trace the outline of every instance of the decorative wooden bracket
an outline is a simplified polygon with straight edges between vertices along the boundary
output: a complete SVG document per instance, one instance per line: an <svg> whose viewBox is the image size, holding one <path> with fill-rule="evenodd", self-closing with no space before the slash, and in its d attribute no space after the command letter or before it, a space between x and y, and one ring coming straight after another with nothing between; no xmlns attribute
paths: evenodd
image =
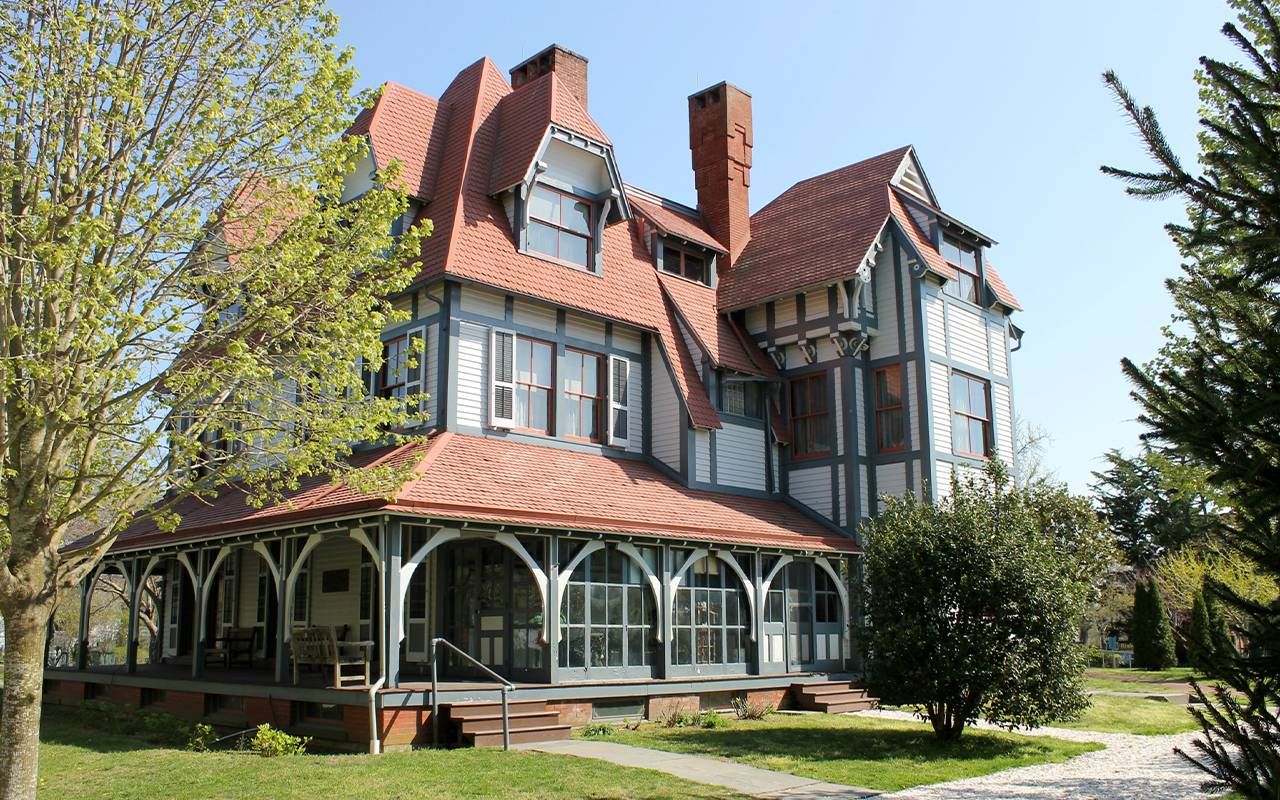
<svg viewBox="0 0 1280 800"><path fill-rule="evenodd" d="M817 350L816 343L806 339L802 339L797 343L807 364L814 364L817 360Z"/></svg>
<svg viewBox="0 0 1280 800"><path fill-rule="evenodd" d="M785 346L770 346L767 351L778 369L785 369L786 363L786 355Z"/></svg>
<svg viewBox="0 0 1280 800"><path fill-rule="evenodd" d="M869 336L863 331L838 331L831 334L831 338L836 350L839 355L848 357L857 356L869 347Z"/></svg>

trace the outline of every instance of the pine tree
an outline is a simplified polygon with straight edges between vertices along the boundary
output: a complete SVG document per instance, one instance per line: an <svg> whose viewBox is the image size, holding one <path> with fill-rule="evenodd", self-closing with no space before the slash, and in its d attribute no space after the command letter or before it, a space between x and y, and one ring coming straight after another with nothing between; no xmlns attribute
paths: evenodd
<svg viewBox="0 0 1280 800"><path fill-rule="evenodd" d="M1214 640L1210 633L1211 624L1204 592L1202 588L1196 592L1187 629L1186 641L1189 661L1192 666L1202 672L1206 669L1211 660L1214 646Z"/></svg>
<svg viewBox="0 0 1280 800"><path fill-rule="evenodd" d="M1130 640L1133 650L1133 664L1144 669L1151 659L1151 619L1149 599L1146 581L1141 579L1135 582L1133 608L1130 625Z"/></svg>
<svg viewBox="0 0 1280 800"><path fill-rule="evenodd" d="M1144 171L1103 168L1129 183L1129 193L1146 198L1176 197L1188 210L1188 222L1167 226L1183 256L1182 275L1167 282L1176 309L1175 324L1165 328L1166 342L1154 362L1140 366L1126 359L1123 363L1152 438L1209 468L1208 481L1223 492L1230 513L1220 533L1226 544L1253 560L1261 571L1280 578L1280 296L1280 46L1277 0L1233 0L1241 26L1227 23L1222 32L1243 54L1240 64L1201 57L1198 75L1203 115L1196 172L1189 172L1168 143L1152 109L1140 105L1111 72L1104 76L1157 166ZM1206 672L1227 687L1214 689L1212 702L1198 685L1195 691L1204 704L1195 712L1203 731L1194 755L1182 754L1214 778L1212 788L1230 788L1251 799L1280 796L1280 616L1280 603L1261 604L1240 596L1224 585L1212 584L1209 592L1245 624L1250 646L1240 653L1232 646L1210 654Z"/></svg>
<svg viewBox="0 0 1280 800"><path fill-rule="evenodd" d="M1150 638L1149 642L1150 652L1146 669L1159 670L1168 669L1176 665L1176 644L1173 631L1163 599L1153 580L1149 579L1147 590Z"/></svg>

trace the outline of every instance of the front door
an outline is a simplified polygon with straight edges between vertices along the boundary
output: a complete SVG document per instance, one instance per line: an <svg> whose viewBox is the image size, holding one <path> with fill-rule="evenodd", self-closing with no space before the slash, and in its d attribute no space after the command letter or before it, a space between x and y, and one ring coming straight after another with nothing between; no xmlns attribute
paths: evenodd
<svg viewBox="0 0 1280 800"><path fill-rule="evenodd" d="M499 674L505 674L508 654L507 639L509 612L509 574L508 553L505 547L492 542L468 542L450 546L445 550L444 621L445 636L451 643ZM446 660L452 674L477 677L483 674L464 659L454 657Z"/></svg>
<svg viewBox="0 0 1280 800"><path fill-rule="evenodd" d="M811 562L793 561L785 567L786 579L786 597L788 632L788 650L787 657L788 671L793 672L801 671L814 660L813 649L813 625L814 617L812 575L813 566Z"/></svg>

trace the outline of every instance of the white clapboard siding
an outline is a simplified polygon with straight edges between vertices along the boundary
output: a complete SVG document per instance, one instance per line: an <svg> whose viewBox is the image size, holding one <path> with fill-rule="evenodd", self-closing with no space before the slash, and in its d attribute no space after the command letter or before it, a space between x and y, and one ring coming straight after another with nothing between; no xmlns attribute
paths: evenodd
<svg viewBox="0 0 1280 800"><path fill-rule="evenodd" d="M775 329L782 328L793 325L797 322L797 305L794 297L788 297L774 301L774 325Z"/></svg>
<svg viewBox="0 0 1280 800"><path fill-rule="evenodd" d="M570 337L600 345L604 345L606 341L604 322L570 313L566 315L566 334Z"/></svg>
<svg viewBox="0 0 1280 800"><path fill-rule="evenodd" d="M650 349L653 379L652 396L653 407L651 415L651 443L654 457L676 470L680 470L680 438L683 434L684 428L680 406L673 379L655 339Z"/></svg>
<svg viewBox="0 0 1280 800"><path fill-rule="evenodd" d="M916 324L915 319L916 315L912 300L912 281L907 264L908 260L905 256L901 259L899 279L902 287L902 305L900 312L902 316L905 335L906 348L905 352L911 352L916 350Z"/></svg>
<svg viewBox="0 0 1280 800"><path fill-rule="evenodd" d="M946 319L943 300L935 294L925 293L925 308L928 337L927 344L930 352L940 356L946 355Z"/></svg>
<svg viewBox="0 0 1280 800"><path fill-rule="evenodd" d="M869 472L866 465L859 465L858 469L859 473L859 484L860 488L859 495L860 508L859 513L865 517L871 514L869 478Z"/></svg>
<svg viewBox="0 0 1280 800"><path fill-rule="evenodd" d="M805 320L821 319L827 317L829 312L828 303L828 293L826 287L818 289L815 289L805 293Z"/></svg>
<svg viewBox="0 0 1280 800"><path fill-rule="evenodd" d="M257 590L259 569L266 569L265 562L251 551L240 551L231 553L228 558L240 558L237 567L238 590L237 609L237 627L252 627L256 621Z"/></svg>
<svg viewBox="0 0 1280 800"><path fill-rule="evenodd" d="M497 320L505 320L505 294L474 286L468 285L460 288L461 296L460 307L463 312L471 314L476 314Z"/></svg>
<svg viewBox="0 0 1280 800"><path fill-rule="evenodd" d="M907 491L905 463L882 464L876 467L877 492L880 497L891 496L896 497L905 495ZM882 500L878 504L878 508L883 509L884 505Z"/></svg>
<svg viewBox="0 0 1280 800"><path fill-rule="evenodd" d="M513 302L513 319L515 323L549 333L554 333L556 329L556 309L552 306L516 297Z"/></svg>
<svg viewBox="0 0 1280 800"><path fill-rule="evenodd" d="M747 309L745 316L745 322L747 331L752 334L763 333L767 330L767 317L764 305L756 305Z"/></svg>
<svg viewBox="0 0 1280 800"><path fill-rule="evenodd" d="M839 524L848 525L851 511L848 507L846 500L847 494L846 464L842 461L837 467L837 492L838 504L841 511L840 519L834 520Z"/></svg>
<svg viewBox="0 0 1280 800"><path fill-rule="evenodd" d="M952 453L950 393L950 373L945 364L930 362L930 394L932 409L932 427L936 450L940 452Z"/></svg>
<svg viewBox="0 0 1280 800"><path fill-rule="evenodd" d="M689 330L682 321L677 321L677 326L695 366L697 372L700 378L705 380L704 369L704 362L703 353L697 341Z"/></svg>
<svg viewBox="0 0 1280 800"><path fill-rule="evenodd" d="M862 456L867 455L867 433L866 410L864 387L865 373L861 368L854 368L854 378L852 382L853 390L854 421L857 440L857 453Z"/></svg>
<svg viewBox="0 0 1280 800"><path fill-rule="evenodd" d="M702 482L709 482L711 478L710 432L706 430L696 430L693 437L695 480Z"/></svg>
<svg viewBox="0 0 1280 800"><path fill-rule="evenodd" d="M879 334L872 337L870 348L870 359L894 356L899 353L898 304L891 251L894 248L886 248L880 255L873 269L876 305L876 324Z"/></svg>
<svg viewBox="0 0 1280 800"><path fill-rule="evenodd" d="M645 415L643 387L643 369L639 360L632 359L629 372L628 383L628 440L627 451L635 453L643 453Z"/></svg>
<svg viewBox="0 0 1280 800"><path fill-rule="evenodd" d="M788 473L789 494L798 502L828 519L832 519L831 470L830 466L793 470Z"/></svg>
<svg viewBox="0 0 1280 800"><path fill-rule="evenodd" d="M935 499L940 500L950 496L951 492L951 480L953 465L949 462L939 460L936 464L935 485L934 483L933 492Z"/></svg>
<svg viewBox="0 0 1280 800"><path fill-rule="evenodd" d="M1007 465L1012 465L1015 458L1011 398L1009 387L1001 384L992 384L992 391L993 411L995 428L994 432L996 449L1000 459Z"/></svg>
<svg viewBox="0 0 1280 800"><path fill-rule="evenodd" d="M487 355L489 332L487 327L464 321L460 323L456 347L456 411L459 427L482 428L487 417L487 386L488 378Z"/></svg>
<svg viewBox="0 0 1280 800"><path fill-rule="evenodd" d="M780 491L781 481L780 453L781 449L780 445L773 444L770 449L770 455L773 480L773 486L769 488L773 491Z"/></svg>
<svg viewBox="0 0 1280 800"><path fill-rule="evenodd" d="M618 349L630 353L639 354L643 352L642 345L642 338L641 333L637 330L617 324L613 326L613 346Z"/></svg>
<svg viewBox="0 0 1280 800"><path fill-rule="evenodd" d="M919 401L917 362L911 361L905 364L905 384L903 388L908 420L911 449L925 449L924 444L921 440L921 430L920 425L921 411Z"/></svg>
<svg viewBox="0 0 1280 800"><path fill-rule="evenodd" d="M721 430L715 432L717 482L722 485L765 491L765 431L761 428L737 425L725 421Z"/></svg>
<svg viewBox="0 0 1280 800"><path fill-rule="evenodd" d="M349 537L341 536L329 536L313 551L310 558L309 589L310 621L314 625L352 626L353 632L358 625L359 605L359 585L360 545ZM322 576L325 571L347 570L347 592L322 592Z"/></svg>
<svg viewBox="0 0 1280 800"><path fill-rule="evenodd" d="M835 455L844 455L844 417L842 369L839 365L831 368L829 380L833 381L834 397L834 407L831 411L835 420Z"/></svg>
<svg viewBox="0 0 1280 800"><path fill-rule="evenodd" d="M427 424L431 426L438 426L442 423L437 417L437 411L440 406L438 401L439 381L439 326L436 322L427 326L425 341L425 351L417 356L425 371L423 391L428 395L424 407Z"/></svg>
<svg viewBox="0 0 1280 800"><path fill-rule="evenodd" d="M1007 339L1004 325L1001 321L989 320L987 324L987 330L991 359L991 370L996 376L1008 377Z"/></svg>
<svg viewBox="0 0 1280 800"><path fill-rule="evenodd" d="M984 370L988 369L988 345L985 327L982 317L977 312L953 303L948 310L950 343L952 357L955 361Z"/></svg>

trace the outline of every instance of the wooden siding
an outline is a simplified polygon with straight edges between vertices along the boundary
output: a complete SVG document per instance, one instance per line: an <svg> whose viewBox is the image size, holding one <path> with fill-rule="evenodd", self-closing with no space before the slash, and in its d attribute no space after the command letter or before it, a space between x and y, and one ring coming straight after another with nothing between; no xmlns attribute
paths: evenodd
<svg viewBox="0 0 1280 800"><path fill-rule="evenodd" d="M992 384L992 392L993 418L995 447L998 457L1007 464L1012 464L1014 459L1014 437L1011 395L1008 387L1002 384Z"/></svg>
<svg viewBox="0 0 1280 800"><path fill-rule="evenodd" d="M797 305L794 297L788 297L774 301L774 325L775 329L788 327L797 323Z"/></svg>
<svg viewBox="0 0 1280 800"><path fill-rule="evenodd" d="M899 354L899 313L893 257L894 247L887 247L880 254L873 268L873 279L875 291L878 335L872 337L870 349L870 358L874 360Z"/></svg>
<svg viewBox="0 0 1280 800"><path fill-rule="evenodd" d="M952 451L951 429L950 386L949 380L950 373L946 365L938 362L930 362L930 376L931 382L930 393L932 409L932 429L936 452L950 454Z"/></svg>
<svg viewBox="0 0 1280 800"><path fill-rule="evenodd" d="M487 361L488 327L460 321L455 353L456 409L457 421L460 427L481 428L487 423L487 390L488 374Z"/></svg>
<svg viewBox="0 0 1280 800"><path fill-rule="evenodd" d="M908 361L905 366L904 373L905 380L903 388L905 405L909 424L909 449L914 450L924 449L922 445L920 420L921 416L918 388L917 364L913 361Z"/></svg>
<svg viewBox="0 0 1280 800"><path fill-rule="evenodd" d="M513 298L513 319L516 324L553 334L556 330L557 315L555 307L521 298Z"/></svg>
<svg viewBox="0 0 1280 800"><path fill-rule="evenodd" d="M927 291L924 298L927 330L927 345L930 352L938 356L945 356L947 351L946 336L946 320L943 300L933 291Z"/></svg>
<svg viewBox="0 0 1280 800"><path fill-rule="evenodd" d="M809 320L824 319L829 313L827 288L823 287L818 289L811 290L805 293L805 319Z"/></svg>
<svg viewBox="0 0 1280 800"><path fill-rule="evenodd" d="M604 323L597 320L580 316L569 312L565 317L566 334L571 338L577 339L603 346L606 342Z"/></svg>
<svg viewBox="0 0 1280 800"><path fill-rule="evenodd" d="M902 299L899 311L902 316L905 338L905 352L913 352L917 349L916 338L916 311L912 302L912 293L911 289L913 280L910 275L907 256L905 252L901 255L899 280L902 290Z"/></svg>
<svg viewBox="0 0 1280 800"><path fill-rule="evenodd" d="M476 314L498 320L505 320L505 294L482 288L468 285L460 287L461 300L460 307L463 312Z"/></svg>
<svg viewBox="0 0 1280 800"><path fill-rule="evenodd" d="M674 386L674 382L656 340L651 343L650 356L653 380L652 393L653 408L650 415L652 455L678 472L681 468L681 453L680 438L684 433L685 428L681 406Z"/></svg>
<svg viewBox="0 0 1280 800"><path fill-rule="evenodd" d="M832 489L831 466L822 466L800 469L792 469L788 474L789 494L798 502L827 519L832 519Z"/></svg>
<svg viewBox="0 0 1280 800"><path fill-rule="evenodd" d="M842 368L837 365L831 368L828 379L832 384L834 391L834 406L831 411L835 422L835 455L844 455L844 406L842 400L843 389Z"/></svg>
<svg viewBox="0 0 1280 800"><path fill-rule="evenodd" d="M1001 377L1009 377L1007 338L1005 324L1001 321L993 320L987 320L987 330L992 373Z"/></svg>
<svg viewBox="0 0 1280 800"><path fill-rule="evenodd" d="M950 462L939 460L936 465L936 472L934 488L934 499L941 500L951 495L951 479L953 466Z"/></svg>
<svg viewBox="0 0 1280 800"><path fill-rule="evenodd" d="M767 314L763 305L757 305L747 309L745 313L745 322L746 330L752 334L758 334L765 333L767 329Z"/></svg>
<svg viewBox="0 0 1280 800"><path fill-rule="evenodd" d="M948 309L951 356L957 362L969 365L981 370L987 370L989 365L988 354L988 343L983 319L977 311L952 303Z"/></svg>
<svg viewBox="0 0 1280 800"><path fill-rule="evenodd" d="M906 468L904 463L881 464L876 467L877 492L880 497L891 496L897 497L905 495L908 489L906 477ZM878 509L883 510L884 504L881 499L877 505Z"/></svg>
<svg viewBox="0 0 1280 800"><path fill-rule="evenodd" d="M310 622L314 625L332 625L340 629L344 625L352 625L352 632L356 631L359 621L360 545L349 537L335 535L326 537L310 556L309 587ZM347 591L326 593L322 591L322 576L325 571L347 570Z"/></svg>
<svg viewBox="0 0 1280 800"><path fill-rule="evenodd" d="M740 425L724 422L721 430L715 432L717 482L723 485L765 491L766 455L765 431L761 428Z"/></svg>
<svg viewBox="0 0 1280 800"><path fill-rule="evenodd" d="M639 331L615 323L613 330L613 346L620 350L639 355L643 352L642 336Z"/></svg>
<svg viewBox="0 0 1280 800"><path fill-rule="evenodd" d="M423 390L428 396L424 403L424 408L429 425L437 426L442 423L437 417L440 406L438 399L440 367L439 360L439 342L440 328L437 323L431 323L426 327L425 350L416 357L423 363L424 375L424 385Z"/></svg>
<svg viewBox="0 0 1280 800"><path fill-rule="evenodd" d="M694 461L694 479L700 482L711 482L711 471L710 432L705 430L694 430L693 435Z"/></svg>

